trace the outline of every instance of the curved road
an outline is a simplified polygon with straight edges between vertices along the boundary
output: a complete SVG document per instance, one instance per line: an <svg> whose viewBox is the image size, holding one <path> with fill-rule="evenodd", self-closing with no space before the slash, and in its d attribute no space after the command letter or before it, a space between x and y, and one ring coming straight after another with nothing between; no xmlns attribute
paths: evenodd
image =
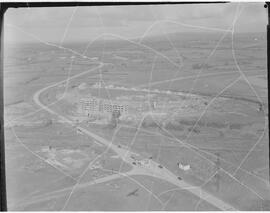
<svg viewBox="0 0 270 213"><path fill-rule="evenodd" d="M133 167L132 171L125 174L130 175L145 175L165 180L183 189L187 190L193 194L197 196L216 207L222 210L236 210L234 207L200 188L196 186L191 185L183 180L179 180L177 176L164 167L159 169L158 163L154 161L149 159L149 163L146 165L142 165L138 166L132 164L133 160L131 156L135 154L135 155L139 155L138 154L127 150L123 148L120 148L106 139L101 137L93 132L89 131L83 125L78 125L77 127L80 131L106 146L110 146L111 149L125 162L129 164ZM42 103L40 99L40 95L47 90L56 86L67 81L64 80L49 86L45 87L38 91L34 94L33 98L36 104L46 111L52 114L56 115L64 122L69 124L73 126L73 121L66 117L54 111L47 106ZM93 71L102 67L105 63L100 62L98 66L92 69L73 76L68 79L73 79ZM119 178L119 175L115 175L112 177L107 177L99 181L95 181L95 183L104 182L112 179ZM60 192L64 192L70 188L66 188L59 191L55 192L56 194ZM85 183L79 187L93 184L92 182L90 183ZM51 192L49 197L52 198ZM46 200L45 196L42 197Z"/></svg>

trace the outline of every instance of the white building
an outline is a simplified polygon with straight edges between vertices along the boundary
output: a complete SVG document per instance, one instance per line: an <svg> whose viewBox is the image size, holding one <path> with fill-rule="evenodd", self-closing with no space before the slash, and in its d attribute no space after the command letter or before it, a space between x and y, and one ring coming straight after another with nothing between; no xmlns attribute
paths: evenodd
<svg viewBox="0 0 270 213"><path fill-rule="evenodd" d="M180 162L179 161L178 166L181 170L187 171L191 169L190 165L188 164L183 164Z"/></svg>
<svg viewBox="0 0 270 213"><path fill-rule="evenodd" d="M89 116L90 114L94 114L98 112L103 113L111 113L114 111L119 111L121 115L122 114L128 114L128 104L126 103L122 103L118 101L112 101L104 99L98 99L94 97L89 97L91 98L82 98L79 103L79 107L78 109L79 113L81 113Z"/></svg>

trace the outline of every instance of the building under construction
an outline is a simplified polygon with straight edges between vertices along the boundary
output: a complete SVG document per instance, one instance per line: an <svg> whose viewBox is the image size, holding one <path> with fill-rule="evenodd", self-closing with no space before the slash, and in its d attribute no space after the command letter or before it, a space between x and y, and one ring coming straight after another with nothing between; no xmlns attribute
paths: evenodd
<svg viewBox="0 0 270 213"><path fill-rule="evenodd" d="M92 114L99 113L110 113L110 114L114 111L119 111L121 115L124 114L128 114L128 107L129 109L128 103L125 103L117 101L104 99L100 99L93 97L89 97L91 98L84 98L80 99L78 106L78 112L88 116Z"/></svg>

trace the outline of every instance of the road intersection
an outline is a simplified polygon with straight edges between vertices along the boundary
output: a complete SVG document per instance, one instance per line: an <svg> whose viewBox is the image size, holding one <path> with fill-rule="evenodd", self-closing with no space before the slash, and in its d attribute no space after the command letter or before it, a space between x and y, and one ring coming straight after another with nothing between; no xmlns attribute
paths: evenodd
<svg viewBox="0 0 270 213"><path fill-rule="evenodd" d="M132 166L132 170L123 174L126 176L137 175L144 175L149 176L167 181L182 189L184 189L197 196L216 207L222 210L236 210L234 207L222 200L207 192L198 186L194 186L188 183L183 180L179 180L178 177L166 168L164 166L160 167L159 163L158 163L151 159L149 159L147 164L138 165L134 165L134 160L133 155L140 155L128 150L124 147L121 147L116 145L104 138L87 129L88 128L80 124L74 125L73 121L57 112L53 111L49 106L51 105L44 105L40 99L41 94L47 90L59 85L68 81L64 80L59 82L52 85L47 86L41 89L34 94L33 98L36 104L42 109L54 115L58 116L61 121L69 124L76 127L79 131L88 136L92 138L98 142L108 147L112 150L126 163ZM72 189L72 187L68 187L63 189L46 194L35 197L31 200L22 204L24 205L28 203L43 201L47 199L49 200L55 197L63 196L67 191ZM122 177L124 175L118 174L113 174L107 177L103 177L98 180L93 181L86 183L81 183L77 185L77 188L84 188L91 185L108 181ZM68 79L70 80L86 74L102 67L105 63L100 62L98 66L92 69L73 76Z"/></svg>

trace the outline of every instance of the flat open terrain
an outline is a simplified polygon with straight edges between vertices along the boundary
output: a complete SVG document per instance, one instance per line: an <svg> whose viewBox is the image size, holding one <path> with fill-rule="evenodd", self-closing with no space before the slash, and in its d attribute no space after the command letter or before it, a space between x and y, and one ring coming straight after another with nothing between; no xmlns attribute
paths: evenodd
<svg viewBox="0 0 270 213"><path fill-rule="evenodd" d="M83 52L86 43L65 43L66 50L35 42L13 46L5 46L4 73L5 117L5 133L8 203L9 210L70 210L74 211L93 210L202 210L269 210L270 189L268 179L269 172L268 145L268 123L266 65L266 40L264 34L234 34L235 59L232 53L231 34L226 35L215 50L215 46L222 32L214 33L201 32L188 34L173 33L168 35L173 46L163 36L146 37L140 41L114 40L96 40L85 52L85 57L70 51ZM99 113L81 114L78 109L80 99L87 97L128 103L129 113L120 115L115 123L112 114ZM180 164L189 168L181 169ZM214 48L215 53L208 57Z"/></svg>

